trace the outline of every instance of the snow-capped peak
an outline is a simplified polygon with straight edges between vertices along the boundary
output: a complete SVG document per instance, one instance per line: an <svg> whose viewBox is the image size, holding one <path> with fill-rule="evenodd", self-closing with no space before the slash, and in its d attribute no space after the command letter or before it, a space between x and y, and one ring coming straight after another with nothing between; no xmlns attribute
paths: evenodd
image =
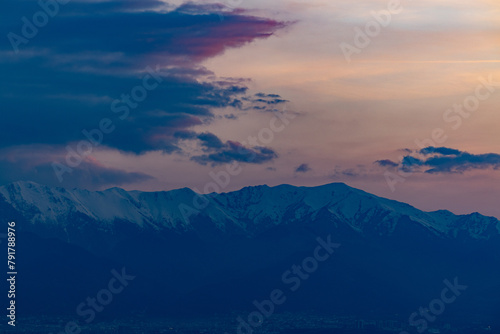
<svg viewBox="0 0 500 334"><path fill-rule="evenodd" d="M28 221L35 224L65 225L73 215L81 215L103 226L111 226L117 222L124 221L136 224L141 227L179 229L183 230L192 228L191 223L193 217L202 216L209 220L220 230L225 230L230 226L243 230L248 230L309 219L313 220L320 219L320 215L326 212L336 223L342 223L361 233L370 229L389 234L393 232L403 217L423 226L436 234L453 237L463 233L475 238L489 238L493 233L500 234L500 225L497 219L476 214L457 216L448 211L423 212L407 204L375 196L342 183L335 183L314 187L297 187L289 185L247 187L240 190L221 194L200 195L187 188L158 192L126 191L120 188L112 188L102 191L91 191L79 189L52 188L32 182L16 182L0 188L0 204L10 206Z"/></svg>

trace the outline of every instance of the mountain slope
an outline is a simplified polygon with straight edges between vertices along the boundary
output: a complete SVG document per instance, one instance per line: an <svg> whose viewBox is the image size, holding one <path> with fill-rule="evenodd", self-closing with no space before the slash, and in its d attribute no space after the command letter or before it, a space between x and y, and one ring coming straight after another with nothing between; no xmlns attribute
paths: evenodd
<svg viewBox="0 0 500 334"><path fill-rule="evenodd" d="M404 216L438 234L453 237L463 234L473 238L488 238L500 234L500 224L497 219L474 214L457 216L447 211L423 212L409 205L375 196L340 183L329 184L311 188L283 185L271 188L266 186L248 187L236 192L201 196L186 188L177 190L162 192L152 192L127 191L117 188L94 192L76 189L51 188L30 182L17 182L0 188L0 202L11 207L32 224L45 224L50 226L65 225L69 216L78 215L99 222L101 228L109 228L115 221L125 221L136 225L141 228L188 230L193 228L189 221L199 215L208 217L219 230L236 228L250 234L255 230L261 230L277 224L288 223L308 217L315 218L321 210L326 210L340 222L347 224L356 231L376 230L380 234L389 234L394 232L396 222Z"/></svg>
<svg viewBox="0 0 500 334"><path fill-rule="evenodd" d="M406 317L418 307L426 305L442 290L443 280L457 277L471 288L443 317L459 319L465 314L489 314L496 320L498 302L491 293L497 286L500 273L500 235L498 219L475 214L458 216L446 211L424 212L406 204L378 197L340 183L308 188L287 185L247 187L234 192L201 196L188 189L159 192L126 191L116 188L98 192L74 189L51 188L29 182L18 182L0 188L0 221L17 221L20 260L24 277L37 277L35 287L21 289L19 300L26 314L37 312L54 313L75 312L67 306L96 293L96 280L80 278L84 273L101 279L104 287L110 270L123 267L138 278L122 296L116 312L142 312L161 315L183 312L190 314L252 309L252 300L268 298L273 288L288 288L282 281L283 273L310 256L318 244L317 238L329 239L342 246L301 285L280 310L315 310L351 314L399 314ZM64 303L55 303L46 308L44 302L51 294L72 297Z"/></svg>

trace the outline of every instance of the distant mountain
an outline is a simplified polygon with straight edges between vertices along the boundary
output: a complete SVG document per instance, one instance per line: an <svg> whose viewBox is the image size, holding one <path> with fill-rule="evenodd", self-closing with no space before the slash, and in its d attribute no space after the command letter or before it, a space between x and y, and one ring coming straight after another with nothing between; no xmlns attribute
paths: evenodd
<svg viewBox="0 0 500 334"><path fill-rule="evenodd" d="M80 302L107 284L111 270L124 267L137 277L120 297L101 315L139 311L154 314L227 312L233 310L252 310L252 301L267 298L273 288L286 288L281 275L294 264L299 264L315 250L319 238L332 240L341 245L288 299L280 310L316 310L349 314L398 313L404 317L439 296L444 280L457 278L469 287L442 318L474 313L488 319L497 319L499 314L500 221L479 214L455 215L448 211L424 212L406 204L378 197L338 182L317 187L296 187L288 185L247 187L235 192L202 196L187 188L162 192L127 191L117 188L94 192L77 189L52 188L29 182L17 182L0 188L0 221L17 221L20 272L24 272L20 290L25 312L72 313ZM51 300L49 309L43 300Z"/></svg>
<svg viewBox="0 0 500 334"><path fill-rule="evenodd" d="M483 216L477 213L458 216L448 211L423 212L407 204L378 197L360 190L352 188L342 183L335 183L312 188L283 185L275 187L261 186L247 187L235 192L200 196L188 188L161 192L151 192L127 191L117 188L94 192L77 189L51 188L31 182L17 182L0 188L0 204L19 215L35 229L48 229L65 231L64 241L73 239L68 227L76 224L72 221L74 217L95 225L91 228L113 230L125 222L145 230L150 229L159 231L168 229L181 232L196 231L197 227L189 222L201 217L211 220L209 226L224 232L236 232L250 236L281 224L287 224L306 219L315 220L318 215L325 211L338 223L343 223L362 234L392 235L403 216L437 235L446 238L467 237L478 239L489 239L500 235L500 223L496 218ZM75 228L80 229L84 226L80 223Z"/></svg>

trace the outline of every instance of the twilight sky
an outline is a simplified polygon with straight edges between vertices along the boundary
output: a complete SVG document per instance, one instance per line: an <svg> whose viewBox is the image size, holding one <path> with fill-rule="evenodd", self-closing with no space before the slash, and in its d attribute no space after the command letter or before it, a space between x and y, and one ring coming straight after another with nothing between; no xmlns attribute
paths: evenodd
<svg viewBox="0 0 500 334"><path fill-rule="evenodd" d="M36 1L6 0L0 18L0 28L4 37L0 45L1 100L0 123L0 185L23 179L54 186L102 189L118 186L126 189L161 190L188 187L201 191L230 191L249 185L270 184L316 185L341 181L371 193L409 203L423 210L448 209L456 213L479 212L500 217L500 150L498 128L500 121L500 4L494 0L389 1L369 0L228 0L224 1L98 0L47 1L46 14ZM229 169L235 174L217 189L206 186Z"/></svg>

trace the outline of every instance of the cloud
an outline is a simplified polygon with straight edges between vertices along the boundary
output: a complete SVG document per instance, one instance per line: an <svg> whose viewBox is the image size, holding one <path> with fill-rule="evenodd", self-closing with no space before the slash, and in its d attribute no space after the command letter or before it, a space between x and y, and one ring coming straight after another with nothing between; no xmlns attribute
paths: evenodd
<svg viewBox="0 0 500 334"><path fill-rule="evenodd" d="M60 7L59 15L52 18L28 44L18 46L21 51L40 47L55 56L58 63L63 59L86 61L79 66L86 65L93 69L106 67L119 68L140 68L151 62L159 63L177 64L199 62L223 53L228 48L240 47L259 38L268 38L277 29L286 25L282 22L251 16L241 12L224 13L224 21L220 20L218 7L199 4L185 4L171 11L155 10L163 3L155 1L115 1L102 2L72 2ZM41 8L24 1L6 0L11 16L0 24L1 31L10 31L21 34L20 18L30 13L34 13Z"/></svg>
<svg viewBox="0 0 500 334"><path fill-rule="evenodd" d="M367 175L367 170L365 166L363 165L357 165L357 166L350 168L344 168L340 166L335 166L335 167L334 171L330 174L329 178L341 180L348 178L354 178L363 177Z"/></svg>
<svg viewBox="0 0 500 334"><path fill-rule="evenodd" d="M276 94L267 94L260 92L262 93L256 93L255 96L261 98L281 98L281 96Z"/></svg>
<svg viewBox="0 0 500 334"><path fill-rule="evenodd" d="M230 163L235 161L253 164L261 164L272 160L278 157L277 153L272 149L264 147L247 147L238 142L232 141L223 142L222 140L212 133L207 132L201 133L197 133L193 131L179 131L173 135L179 139L190 141L196 141L204 152L208 154L196 155L190 158L191 160L200 164L205 165L209 164L216 165L226 163Z"/></svg>
<svg viewBox="0 0 500 334"><path fill-rule="evenodd" d="M406 167L416 166L420 166L424 165L424 161L418 158L416 158L412 156L406 156L404 157L403 158L401 164Z"/></svg>
<svg viewBox="0 0 500 334"><path fill-rule="evenodd" d="M134 88L142 85L144 73L117 76L94 73L68 72L37 65L38 59L12 63L0 63L0 68L4 80L0 83L3 121L0 125L0 147L33 144L65 144L85 139L81 131L97 128L101 120L107 118L112 119L115 130L105 138L104 145L124 151L138 154L156 150L171 152L178 148L173 133L198 125L210 123L214 118L213 108L232 107L238 109L238 97L244 95L247 88L240 86L223 86L210 82L201 82L188 76L181 77L166 70L159 70L158 74L161 82L154 90L148 91L145 99L130 106L125 99L130 99ZM151 79L148 84L156 84Z"/></svg>
<svg viewBox="0 0 500 334"><path fill-rule="evenodd" d="M304 163L295 168L295 172L298 173L306 173L312 170L308 164Z"/></svg>
<svg viewBox="0 0 500 334"><path fill-rule="evenodd" d="M18 44L19 53L15 53L7 39L0 46L0 71L2 78L0 85L0 102L2 106L2 121L0 125L0 149L47 146L59 149L88 139L83 132L97 129L103 119L111 119L113 131L105 135L99 148L109 147L125 153L140 154L152 151L187 153L178 145L183 138L177 134L191 132L193 127L211 123L216 119L213 110L217 108L232 108L236 111L243 109L242 99L247 93L247 79L222 78L200 65L203 61L221 54L227 49L240 47L257 39L268 37L286 24L271 19L255 17L243 11L224 11L224 20L219 20L222 7L213 5L187 4L177 7L156 0L136 1L75 1L60 7L59 14L50 18L50 22L25 44ZM8 0L2 5L8 14L0 22L0 30L21 35L22 17L41 10L36 2ZM230 144L218 142L215 135L197 134L197 139L210 154L197 157L197 161L249 160L235 153ZM104 179L87 179L92 183L104 183L113 179L118 183L141 179L141 175L120 174L119 170L109 171L91 164L86 170L95 174L102 173ZM246 148L256 156L252 163L273 159L277 154L264 148ZM135 87L143 87L146 75L150 85L158 83L140 102L132 99ZM75 172L72 178L85 176ZM38 166L39 161L34 159L33 164Z"/></svg>
<svg viewBox="0 0 500 334"><path fill-rule="evenodd" d="M247 147L238 142L228 141L221 146L223 147L216 147L213 153L205 154L192 157L191 160L203 165L211 164L212 166L226 163L237 162L242 162L252 164L262 164L273 160L278 157L277 153L272 149L264 147ZM202 138L202 144L207 152L214 148L207 145Z"/></svg>
<svg viewBox="0 0 500 334"><path fill-rule="evenodd" d="M105 166L90 156L87 156L78 166L71 168L71 173L64 176L63 182L59 182L52 166L53 161L64 163L64 150L60 148L56 150L52 147L44 146L33 147L28 146L11 149L3 149L0 153L0 184L6 184L18 180L27 180L51 186L59 186L71 188L102 189L111 186L119 186L141 182L154 179L155 178L144 173L136 172L130 172L115 168Z"/></svg>
<svg viewBox="0 0 500 334"><path fill-rule="evenodd" d="M477 154L473 154L455 149L444 147L431 147L421 149L403 157L400 164L389 163L390 160L380 160L376 162L381 166L394 167L399 167L405 171L422 172L431 174L446 173L463 173L472 170L478 170L491 168L494 169L500 169L500 154L493 153Z"/></svg>
<svg viewBox="0 0 500 334"><path fill-rule="evenodd" d="M71 178L66 177L67 181L66 182L69 186L72 182L74 187L88 187L101 188L111 186L120 186L128 184L137 183L154 179L152 176L139 172L129 172L115 168L106 167L94 161L88 159L72 171L75 175ZM51 165L50 171L53 172ZM73 180L79 180L76 182Z"/></svg>
<svg viewBox="0 0 500 334"><path fill-rule="evenodd" d="M386 167L397 167L398 165L398 163L392 161L387 159L383 159L385 160L379 160L375 161L375 164L378 164L379 166Z"/></svg>
<svg viewBox="0 0 500 334"><path fill-rule="evenodd" d="M420 150L420 154L426 155L437 154L443 155L446 156L456 156L461 154L462 152L458 150L444 147L427 147Z"/></svg>
<svg viewBox="0 0 500 334"><path fill-rule="evenodd" d="M276 108L279 104L280 105L284 104L290 101L281 98L279 94L272 94L258 93L253 96L255 97L244 98L251 103L253 109L265 112L275 112L280 110Z"/></svg>
<svg viewBox="0 0 500 334"><path fill-rule="evenodd" d="M106 138L105 145L127 152L140 154L148 151L161 150L168 153L176 150L176 139L171 136L179 130L210 122L213 118L212 108L241 107L240 97L248 91L243 80L227 78L219 81L213 73L199 66L200 62L221 53L228 48L241 46L258 38L268 37L284 24L276 21L240 14L224 13L224 20L220 22L216 7L190 4L167 12L161 12L150 10L161 5L158 1L109 1L105 2L70 2L26 45L20 46L20 53L16 56L6 44L0 54L0 70L3 78L0 88L4 121L0 125L0 147L31 144L65 144L82 139L81 130L95 128L102 118L116 118L111 105L114 100L131 95L131 90L143 81L145 67L159 65L158 75L162 81L137 107L129 108L130 116L117 122L115 131ZM7 5L12 14L0 23L1 31L20 31L19 18L39 8L24 1L8 0ZM117 108L126 107L122 102Z"/></svg>
<svg viewBox="0 0 500 334"><path fill-rule="evenodd" d="M211 133L202 133L197 136L197 138L201 141L202 145L203 146L204 146L206 150L210 150L219 149L223 148L225 145L218 137Z"/></svg>
<svg viewBox="0 0 500 334"><path fill-rule="evenodd" d="M237 120L238 118L239 117L234 114L227 114L223 116L225 117L224 118L231 120Z"/></svg>

